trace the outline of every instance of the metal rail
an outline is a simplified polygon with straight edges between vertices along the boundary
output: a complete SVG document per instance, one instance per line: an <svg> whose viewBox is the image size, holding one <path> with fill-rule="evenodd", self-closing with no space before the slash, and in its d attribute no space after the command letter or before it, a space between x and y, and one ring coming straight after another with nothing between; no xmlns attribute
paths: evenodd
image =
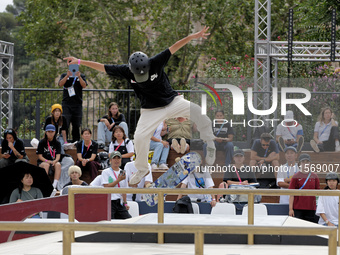
<svg viewBox="0 0 340 255"><path fill-rule="evenodd" d="M336 227L326 227L322 228L318 227L286 227L250 226L199 226L187 225L153 224L128 224L124 223L116 224L80 223L33 223L11 222L2 222L0 224L0 231L7 231L17 230L22 231L63 231L63 255L71 255L72 233L75 231L90 231L140 233L156 233L160 234L167 233L193 233L195 236L195 255L204 255L204 234L249 234L286 235L329 235L328 246L328 255L336 255L337 251L336 240L337 236Z"/></svg>
<svg viewBox="0 0 340 255"><path fill-rule="evenodd" d="M219 189L167 189L159 188L155 189L127 188L93 188L89 189L83 188L70 188L68 191L68 206L69 210L68 214L70 223L75 221L75 212L74 201L76 193L108 194L115 193L134 193L149 194L151 193L158 194L158 224L164 224L164 199L160 199L166 194L213 194L217 195L232 194L248 194L248 225L254 225L254 195L261 195L272 196L283 195L306 196L338 196L340 201L340 190L281 190L276 190L265 189L245 190ZM248 244L254 244L254 232L248 232ZM158 243L164 243L164 237L163 233L159 232L158 237ZM71 235L74 242L74 231ZM338 235L340 236L340 229L338 229ZM339 237L338 244L340 247L340 239ZM339 204L339 212L340 210L340 202Z"/></svg>

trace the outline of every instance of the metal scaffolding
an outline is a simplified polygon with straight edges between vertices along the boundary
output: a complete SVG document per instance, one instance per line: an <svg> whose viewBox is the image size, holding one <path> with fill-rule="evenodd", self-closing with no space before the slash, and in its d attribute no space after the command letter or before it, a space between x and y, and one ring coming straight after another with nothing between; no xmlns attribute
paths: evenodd
<svg viewBox="0 0 340 255"><path fill-rule="evenodd" d="M271 0L255 0L255 34L254 79L254 91L267 92L271 92L271 87L277 87L278 79L277 73L278 67L278 63L281 61L288 61L289 46L288 41L271 41ZM292 41L292 56L291 61L320 62L340 62L340 43L333 43L333 58L332 55L332 42L310 42ZM260 97L259 93L254 94L254 106L258 109L270 109L270 97L271 93L264 93L264 96ZM335 40L335 29L331 37Z"/></svg>
<svg viewBox="0 0 340 255"><path fill-rule="evenodd" d="M14 60L14 44L8 42L0 41L0 100L0 112L1 128L0 132L2 133L5 128L13 126L13 99L12 90L7 90L13 88L13 82Z"/></svg>

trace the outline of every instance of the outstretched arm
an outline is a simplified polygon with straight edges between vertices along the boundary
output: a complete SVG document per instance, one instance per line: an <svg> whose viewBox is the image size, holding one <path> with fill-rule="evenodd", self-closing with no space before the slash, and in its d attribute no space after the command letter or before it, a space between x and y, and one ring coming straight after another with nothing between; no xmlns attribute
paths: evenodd
<svg viewBox="0 0 340 255"><path fill-rule="evenodd" d="M91 68L102 72L105 72L104 64L99 63L97 62L82 60L80 60L80 64ZM66 60L67 60L68 65L73 64L78 64L78 59L73 57L67 57L63 59Z"/></svg>
<svg viewBox="0 0 340 255"><path fill-rule="evenodd" d="M173 54L192 40L195 39L204 38L202 39L207 39L207 36L211 34L207 32L209 28L205 26L201 31L190 35L178 41L169 48L169 49L172 55Z"/></svg>

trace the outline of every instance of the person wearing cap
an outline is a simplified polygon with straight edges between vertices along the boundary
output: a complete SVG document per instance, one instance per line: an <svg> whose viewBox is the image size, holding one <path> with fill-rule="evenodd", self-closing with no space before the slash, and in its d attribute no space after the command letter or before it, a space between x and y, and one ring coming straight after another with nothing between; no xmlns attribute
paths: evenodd
<svg viewBox="0 0 340 255"><path fill-rule="evenodd" d="M335 151L340 152L339 135L339 130L338 123L335 119L335 115L330 107L326 107L322 109L322 110L315 125L314 130L314 134L313 138L310 142L311 148L317 153L325 151Z"/></svg>
<svg viewBox="0 0 340 255"><path fill-rule="evenodd" d="M80 140L80 130L82 119L82 115L83 111L82 106L83 99L82 98L82 90L86 88L87 84L85 75L80 73L81 72L77 71L74 78L72 72L68 69L67 73L63 73L60 78L58 85L63 88L63 95L62 104L63 114L67 121L67 130L69 130L70 125L72 122L72 141L75 142Z"/></svg>
<svg viewBox="0 0 340 255"><path fill-rule="evenodd" d="M318 177L315 173L311 171L310 167L311 161L309 154L300 154L299 159L300 171L294 174L289 185L289 189L297 189L301 190L310 189L320 189L320 182ZM316 223L315 211L316 211L316 196L293 196L291 195L289 199L289 216L290 216Z"/></svg>
<svg viewBox="0 0 340 255"><path fill-rule="evenodd" d="M56 188L61 175L61 165L60 161L61 153L61 146L60 142L56 140L56 135L55 137L56 130L54 124L48 124L45 128L45 134L43 139L39 141L38 147L36 153L38 155L37 166L44 168L47 174L53 174L54 170L54 176L53 187Z"/></svg>
<svg viewBox="0 0 340 255"><path fill-rule="evenodd" d="M299 167L296 161L297 157L297 150L294 146L290 146L285 148L284 149L284 150L286 162L285 164L281 165L277 173L277 186L281 188L282 189L288 189L291 181L292 176L299 171ZM289 204L289 196L287 195L280 195L280 203L283 204Z"/></svg>
<svg viewBox="0 0 340 255"><path fill-rule="evenodd" d="M256 139L253 144L251 148L251 153L250 160L249 164L251 168L256 167L258 168L258 172L256 176L261 188L276 188L276 173L274 169L279 167L279 150L277 144L269 133L264 133L260 135L260 139Z"/></svg>
<svg viewBox="0 0 340 255"><path fill-rule="evenodd" d="M4 138L1 144L1 150L0 169L10 165L12 165L18 162L22 161L27 162L29 161L25 151L24 142L20 139L18 138L16 133L14 129L10 128L9 128L4 131Z"/></svg>
<svg viewBox="0 0 340 255"><path fill-rule="evenodd" d="M126 178L125 172L122 170L120 168L122 157L121 153L118 151L114 151L109 154L109 157L111 166L103 171L101 175L101 183L104 187L119 188L128 188L128 184ZM111 196L111 219L124 219L131 218L131 216L128 212L129 208L126 198L126 194L112 193Z"/></svg>
<svg viewBox="0 0 340 255"><path fill-rule="evenodd" d="M88 186L88 184L84 181L80 180L80 178L82 174L81 168L78 166L74 165L70 167L69 166L68 172L69 178L70 176L71 181L65 184L63 188L70 185L75 185Z"/></svg>
<svg viewBox="0 0 340 255"><path fill-rule="evenodd" d="M318 200L318 203L316 211L316 216L320 216L319 221L318 223L325 226L337 226L338 228L339 206L339 197L337 196L320 196ZM338 174L334 172L330 172L325 176L327 186L324 188L327 190L338 190L339 178Z"/></svg>
<svg viewBox="0 0 340 255"><path fill-rule="evenodd" d="M245 158L245 154L243 150L239 149L234 151L233 156L234 164L230 165L230 166L224 174L223 182L219 184L219 188L227 188L231 185L248 185L257 183L256 179L255 174L249 167L244 164ZM222 196L218 194L217 201L219 201Z"/></svg>
<svg viewBox="0 0 340 255"><path fill-rule="evenodd" d="M61 144L61 154L64 154L64 144L67 144L67 122L66 118L61 114L63 113L62 106L59 104L53 104L51 108L51 115L47 117L45 121L44 130L48 124L51 124L55 126L57 139Z"/></svg>
<svg viewBox="0 0 340 255"><path fill-rule="evenodd" d="M124 65L106 65L96 62L77 59L73 57L69 57L63 58L70 64L81 64L100 71L105 72L109 75L126 79L130 83L141 103L141 114L135 132L134 139L136 150L136 158L135 165L138 170L130 180L130 184L137 184L144 176L148 174L148 156L150 140L159 123L165 119L179 117L190 118L197 126L200 133L201 139L207 142L207 149L206 162L210 165L214 164L216 151L214 141L214 136L211 127L211 120L207 116L202 114L199 106L188 101L171 87L169 79L164 69L171 56L188 43L193 40L206 39L209 34L208 31L209 27L204 27L201 31L190 35L178 41L169 48L150 58L144 52L136 52L131 55L129 59L129 63Z"/></svg>
<svg viewBox="0 0 340 255"><path fill-rule="evenodd" d="M278 144L281 151L284 151L285 147L290 146L292 146L296 148L298 153L301 151L304 143L303 130L302 126L296 121L294 120L294 116L293 111L289 110L290 111L287 111L283 122L282 122L277 126L276 133L276 140Z"/></svg>
<svg viewBox="0 0 340 255"><path fill-rule="evenodd" d="M124 130L124 132L127 138L129 136L128 129L128 128L125 117L123 113L120 113L119 108L117 103L113 102L112 101L109 105L108 110L108 114L99 119L98 120L97 138L98 146L99 149L104 149L105 145L105 143L110 143L111 141L113 128L117 126L121 126Z"/></svg>

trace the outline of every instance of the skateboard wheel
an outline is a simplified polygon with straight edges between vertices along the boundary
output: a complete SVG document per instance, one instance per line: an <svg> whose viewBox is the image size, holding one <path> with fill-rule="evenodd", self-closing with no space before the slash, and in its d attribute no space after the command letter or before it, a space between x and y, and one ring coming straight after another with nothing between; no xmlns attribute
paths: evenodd
<svg viewBox="0 0 340 255"><path fill-rule="evenodd" d="M184 170L183 173L184 175L188 175L189 172L186 170Z"/></svg>
<svg viewBox="0 0 340 255"><path fill-rule="evenodd" d="M151 187L151 183L149 183L145 185L146 188L150 188Z"/></svg>
<svg viewBox="0 0 340 255"><path fill-rule="evenodd" d="M181 158L179 157L178 156L175 160L176 164L177 163L179 162Z"/></svg>

